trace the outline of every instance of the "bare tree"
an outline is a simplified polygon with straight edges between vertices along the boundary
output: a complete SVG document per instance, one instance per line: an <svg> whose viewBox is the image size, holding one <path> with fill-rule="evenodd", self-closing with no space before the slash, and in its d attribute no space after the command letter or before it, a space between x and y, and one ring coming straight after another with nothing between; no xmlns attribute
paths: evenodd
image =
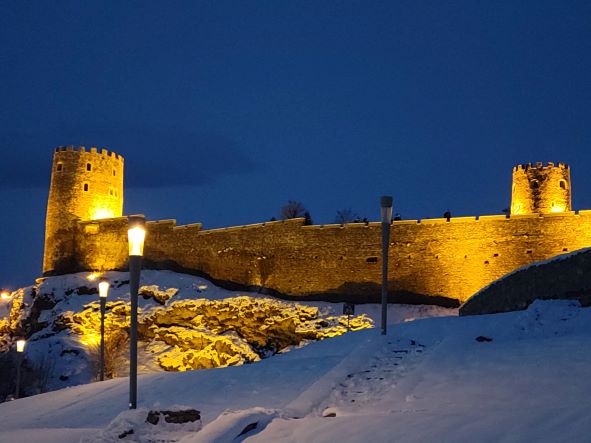
<svg viewBox="0 0 591 443"><path fill-rule="evenodd" d="M291 219L295 218L304 217L307 212L306 208L301 202L289 200L287 204L282 207L280 213L281 219L285 220L286 219Z"/></svg>
<svg viewBox="0 0 591 443"><path fill-rule="evenodd" d="M127 354L129 347L129 337L127 331L123 330L106 331L105 338L105 359L104 363L105 375L105 379L113 378L117 376L117 369L121 364ZM100 343L94 343L87 346L87 350L92 369L97 379L100 371Z"/></svg>
<svg viewBox="0 0 591 443"><path fill-rule="evenodd" d="M335 223L343 224L355 222L360 221L360 218L356 212L350 208L348 208L337 211L335 218Z"/></svg>

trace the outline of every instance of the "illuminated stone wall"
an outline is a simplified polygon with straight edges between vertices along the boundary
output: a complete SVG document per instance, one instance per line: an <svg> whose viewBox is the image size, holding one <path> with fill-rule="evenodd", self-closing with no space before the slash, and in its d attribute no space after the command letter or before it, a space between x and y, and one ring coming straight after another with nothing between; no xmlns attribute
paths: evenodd
<svg viewBox="0 0 591 443"><path fill-rule="evenodd" d="M72 252L75 248L76 224L78 220L102 219L121 216L123 207L123 172L124 162L123 157L105 149L99 150L93 147L88 151L83 147L59 147L54 153L46 218L45 249L43 267L44 272L54 271L59 272L66 271L72 267Z"/></svg>
<svg viewBox="0 0 591 443"><path fill-rule="evenodd" d="M519 215L523 214L564 212L571 210L571 192L570 169L568 165L561 163L544 165L543 163L537 163L534 167L530 164L513 167L513 180L512 193L511 214Z"/></svg>
<svg viewBox="0 0 591 443"><path fill-rule="evenodd" d="M570 170L566 164L539 164L514 167L511 216L490 216L401 221L392 223L389 268L390 290L398 301L426 301L420 298L438 296L462 302L484 286L521 266L591 245L591 211L571 212ZM381 272L381 223L304 226L303 218L222 229L202 230L200 224L177 226L174 220L148 222L145 254L147 266L201 273L228 287L233 285L252 289L263 288L285 295L363 301L377 301L380 294ZM48 206L44 273L64 273L82 270L100 271L125 268L127 264L127 217L121 217L123 200L123 158L106 150L59 148L55 151Z"/></svg>
<svg viewBox="0 0 591 443"><path fill-rule="evenodd" d="M591 306L591 249L585 249L561 257L557 260L550 260L538 263L534 266L526 266L515 271L481 290L467 301L459 310L459 315L476 315L515 311L525 309L536 300L561 299L576 299L584 306Z"/></svg>
<svg viewBox="0 0 591 443"><path fill-rule="evenodd" d="M303 218L246 226L202 231L200 225L176 226L173 220L148 223L145 254L148 265L202 272L221 282L236 283L245 287L264 287L287 295L351 298L361 301L378 300L381 278L380 223L314 226L303 226ZM391 228L390 273L390 289L402 296L414 295L439 296L464 301L484 286L521 266L591 245L591 210L544 215L464 217L460 218L394 222ZM123 269L127 259L126 239L127 219L120 219L80 223L77 258L80 268L90 270Z"/></svg>

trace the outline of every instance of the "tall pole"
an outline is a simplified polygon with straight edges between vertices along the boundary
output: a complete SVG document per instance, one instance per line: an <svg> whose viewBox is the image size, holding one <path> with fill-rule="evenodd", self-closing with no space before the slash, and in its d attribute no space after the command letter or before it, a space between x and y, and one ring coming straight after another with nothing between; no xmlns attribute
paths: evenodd
<svg viewBox="0 0 591 443"><path fill-rule="evenodd" d="M100 331L101 338L100 339L100 381L104 381L105 352L104 331L104 321L106 306L106 297L100 297L100 314L101 318Z"/></svg>
<svg viewBox="0 0 591 443"><path fill-rule="evenodd" d="M380 201L381 205L382 233L382 277L381 300L382 305L381 320L381 334L386 336L387 330L387 313L388 291L388 253L392 212L392 196L382 196Z"/></svg>
<svg viewBox="0 0 591 443"><path fill-rule="evenodd" d="M142 262L143 248L145 233L145 217L141 215L129 217L129 228L128 232L129 248L130 295L131 306L130 321L130 388L129 409L137 409L137 356L138 324L137 316L138 306L138 297L140 277Z"/></svg>
<svg viewBox="0 0 591 443"><path fill-rule="evenodd" d="M24 339L18 339L16 343L16 350L17 354L16 361L16 381L15 394L15 398L18 399L20 395L21 373L21 369L24 353L26 342Z"/></svg>
<svg viewBox="0 0 591 443"><path fill-rule="evenodd" d="M142 256L129 256L130 283L131 311L130 318L131 322L130 329L130 392L129 409L137 409L137 322L138 300L139 283L142 260Z"/></svg>
<svg viewBox="0 0 591 443"><path fill-rule="evenodd" d="M17 352L16 377L15 399L18 399L20 395L20 386L21 372L21 368L23 357L23 353L21 352Z"/></svg>

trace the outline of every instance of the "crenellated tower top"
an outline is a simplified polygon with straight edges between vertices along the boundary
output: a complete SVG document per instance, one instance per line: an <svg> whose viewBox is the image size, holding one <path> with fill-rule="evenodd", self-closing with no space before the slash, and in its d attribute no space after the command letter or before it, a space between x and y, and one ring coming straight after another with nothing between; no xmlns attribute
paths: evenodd
<svg viewBox="0 0 591 443"><path fill-rule="evenodd" d="M524 214L565 212L571 210L571 188L570 169L567 164L550 162L546 163L539 162L534 165L530 163L517 165L513 168L512 187L511 214L519 215Z"/></svg>

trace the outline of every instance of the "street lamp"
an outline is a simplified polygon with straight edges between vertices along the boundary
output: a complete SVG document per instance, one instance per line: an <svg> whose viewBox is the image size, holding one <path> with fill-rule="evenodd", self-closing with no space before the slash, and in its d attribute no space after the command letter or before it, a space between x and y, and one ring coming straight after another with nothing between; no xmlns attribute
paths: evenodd
<svg viewBox="0 0 591 443"><path fill-rule="evenodd" d="M106 306L106 302L110 285L108 281L103 280L98 283L99 290L100 308L101 325L100 323L100 333L101 337L100 342L100 381L104 381L105 344L104 341L104 321Z"/></svg>
<svg viewBox="0 0 591 443"><path fill-rule="evenodd" d="M130 396L129 409L137 409L137 326L138 294L141 270L145 233L145 217L142 215L129 216L129 227L128 231L129 253L130 291L131 307L130 320L131 318L130 333Z"/></svg>
<svg viewBox="0 0 591 443"><path fill-rule="evenodd" d="M0 298L3 300L9 300L11 297L9 292L5 290L4 290L0 292Z"/></svg>
<svg viewBox="0 0 591 443"><path fill-rule="evenodd" d="M18 399L20 394L20 389L21 367L26 343L26 339L18 339L16 343L17 359L16 372L17 370L16 377L16 381L15 398Z"/></svg>
<svg viewBox="0 0 591 443"><path fill-rule="evenodd" d="M390 232L390 228L392 216L392 206L393 200L391 196L381 196L381 207L382 237L382 280L381 297L382 307L381 330L381 334L385 335L387 331L387 313L388 291L388 252Z"/></svg>

